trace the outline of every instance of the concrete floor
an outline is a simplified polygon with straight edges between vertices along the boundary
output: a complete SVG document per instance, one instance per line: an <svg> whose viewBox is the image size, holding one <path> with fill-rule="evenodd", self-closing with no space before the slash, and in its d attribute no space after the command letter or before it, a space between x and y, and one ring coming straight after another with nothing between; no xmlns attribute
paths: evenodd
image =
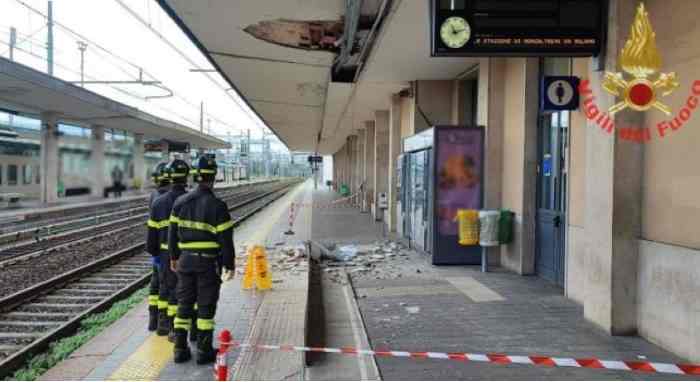
<svg viewBox="0 0 700 382"><path fill-rule="evenodd" d="M562 290L536 277L523 277L496 269L484 275L477 267L460 266L438 267L432 265L427 256L408 250L401 250L406 256L398 256L376 264L370 272L352 272L352 283L372 349L405 351L495 353L515 355L536 355L634 361L645 360L676 363L684 361L639 337L611 337L583 319L583 308L563 296ZM382 378L388 380L671 380L694 380L689 377L621 371L486 364L438 360L379 357L375 360ZM314 211L313 238L342 243L370 243L382 237L381 231L368 215L351 208ZM343 309L343 285L324 285L328 345L355 346L349 331L348 312ZM334 366L339 378L360 379L356 360L341 360L332 354L318 370L326 370L322 376L334 380ZM316 199L333 198L330 192L320 191L315 194Z"/></svg>

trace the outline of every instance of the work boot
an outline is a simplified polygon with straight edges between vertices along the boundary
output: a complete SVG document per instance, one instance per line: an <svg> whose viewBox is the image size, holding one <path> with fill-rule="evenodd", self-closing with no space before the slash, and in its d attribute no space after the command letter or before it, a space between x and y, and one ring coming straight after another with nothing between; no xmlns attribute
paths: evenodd
<svg viewBox="0 0 700 382"><path fill-rule="evenodd" d="M159 336L166 336L170 332L172 325L172 317L168 317L167 310L163 309L159 311L158 327L156 334Z"/></svg>
<svg viewBox="0 0 700 382"><path fill-rule="evenodd" d="M157 329L158 323L158 316L159 312L157 306L149 306L149 317L148 330L150 331L154 331Z"/></svg>
<svg viewBox="0 0 700 382"><path fill-rule="evenodd" d="M175 341L176 335L175 337L174 321L174 317L169 317L171 325L170 330L168 336L168 341L172 343L176 342Z"/></svg>
<svg viewBox="0 0 700 382"><path fill-rule="evenodd" d="M183 363L189 361L191 358L191 354L189 346L187 340L188 335L186 330L182 329L175 329L174 360L175 363Z"/></svg>
<svg viewBox="0 0 700 382"><path fill-rule="evenodd" d="M192 342L196 342L198 338L198 334L199 330L197 329L196 325L192 325L191 332L190 330L189 337L189 341Z"/></svg>
<svg viewBox="0 0 700 382"><path fill-rule="evenodd" d="M213 347L213 330L198 330L197 347L197 358L196 362L200 365L212 363L216 360L217 351Z"/></svg>

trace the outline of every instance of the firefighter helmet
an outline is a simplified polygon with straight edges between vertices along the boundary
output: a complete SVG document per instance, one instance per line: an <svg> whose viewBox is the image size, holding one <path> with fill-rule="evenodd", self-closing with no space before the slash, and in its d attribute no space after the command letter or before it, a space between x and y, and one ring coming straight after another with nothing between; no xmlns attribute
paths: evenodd
<svg viewBox="0 0 700 382"><path fill-rule="evenodd" d="M167 168L169 176L172 182L177 183L186 183L187 179L190 169L189 165L184 161L180 159L175 159L169 163Z"/></svg>
<svg viewBox="0 0 700 382"><path fill-rule="evenodd" d="M200 182L207 182L212 180L215 178L217 171L217 164L215 159L211 156L206 154L199 157L195 162L194 166L196 170L195 175L195 181Z"/></svg>
<svg viewBox="0 0 700 382"><path fill-rule="evenodd" d="M170 179L168 175L167 168L167 162L159 162L154 168L151 174L153 179L154 183L161 185L168 183Z"/></svg>

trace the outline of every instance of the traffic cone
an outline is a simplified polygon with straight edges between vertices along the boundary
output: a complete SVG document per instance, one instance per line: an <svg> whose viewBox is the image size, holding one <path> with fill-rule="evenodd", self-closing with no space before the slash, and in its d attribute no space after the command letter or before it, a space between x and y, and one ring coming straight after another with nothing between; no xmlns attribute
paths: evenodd
<svg viewBox="0 0 700 382"><path fill-rule="evenodd" d="M256 246L253 251L254 255L255 278L256 284L258 290L267 290L272 288L272 282L271 275L269 271L266 256L265 249L260 246Z"/></svg>
<svg viewBox="0 0 700 382"><path fill-rule="evenodd" d="M253 249L250 249L248 253L247 263L246 264L244 276L242 280L243 288L247 290L253 288L255 281L255 276L254 261L255 261L253 253Z"/></svg>

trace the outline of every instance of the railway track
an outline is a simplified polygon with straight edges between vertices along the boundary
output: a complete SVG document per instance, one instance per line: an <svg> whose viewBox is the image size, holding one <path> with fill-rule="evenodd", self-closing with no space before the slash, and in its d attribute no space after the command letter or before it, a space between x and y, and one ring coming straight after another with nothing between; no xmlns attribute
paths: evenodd
<svg viewBox="0 0 700 382"><path fill-rule="evenodd" d="M26 217L24 221L4 224L0 231L0 245L16 242L27 239L34 239L86 226L99 224L110 221L144 213L147 211L147 194L140 198L120 202L115 201L105 205L69 208L65 210L48 212ZM252 187L271 183L275 181L265 181L218 188L217 193L229 192L238 189L248 189Z"/></svg>
<svg viewBox="0 0 700 382"><path fill-rule="evenodd" d="M141 242L105 257L68 271L41 283L15 293L0 300L0 378L5 378L21 366L32 355L46 349L50 343L74 333L79 327L81 321L90 315L104 311L115 302L126 297L147 283L151 272L150 256L143 252L145 243ZM240 223L286 193L297 182L289 182L260 194L241 199L229 207L233 219L236 225Z"/></svg>
<svg viewBox="0 0 700 382"><path fill-rule="evenodd" d="M112 233L141 226L147 218L148 207L142 206L104 216L90 217L69 223L54 225L53 232L49 229L45 237L36 236L31 239L12 244L0 249L0 268L13 264L18 261L42 255L48 250L52 250L66 244L88 240L93 240ZM260 188L275 187L275 183L266 183L257 187L237 187L220 193L220 197L227 202L233 199L258 192Z"/></svg>

